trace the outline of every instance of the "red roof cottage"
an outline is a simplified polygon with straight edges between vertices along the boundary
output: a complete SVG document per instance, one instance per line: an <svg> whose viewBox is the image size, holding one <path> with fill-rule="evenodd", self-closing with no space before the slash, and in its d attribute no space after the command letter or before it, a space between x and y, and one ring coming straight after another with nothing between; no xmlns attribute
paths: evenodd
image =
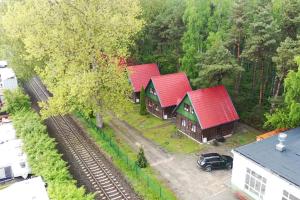
<svg viewBox="0 0 300 200"><path fill-rule="evenodd" d="M173 111L176 106L184 96L187 92L192 90L186 75L186 74L181 72L179 73L169 74L167 75L155 76L151 78L146 88L146 102L147 110L151 113L163 119L167 119L168 118L173 117Z"/></svg>
<svg viewBox="0 0 300 200"><path fill-rule="evenodd" d="M204 142L219 137L231 134L233 130L235 121L239 120L239 117L229 96L225 87L221 85L219 86L203 89L193 91L189 91L184 97L174 111L176 112L176 124L178 129L182 132L191 137L199 142Z"/></svg>
<svg viewBox="0 0 300 200"><path fill-rule="evenodd" d="M160 73L157 65L155 64L141 64L143 65L128 66L129 75L129 79L131 84L133 88L132 99L136 102L138 103L139 101L141 88L143 87L146 88L147 84L152 76L156 76L160 75Z"/></svg>

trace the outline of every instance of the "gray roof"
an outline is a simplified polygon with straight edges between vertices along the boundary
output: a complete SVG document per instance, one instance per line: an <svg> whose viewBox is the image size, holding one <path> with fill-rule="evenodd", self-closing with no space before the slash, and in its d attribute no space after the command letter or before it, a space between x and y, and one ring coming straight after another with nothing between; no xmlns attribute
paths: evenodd
<svg viewBox="0 0 300 200"><path fill-rule="evenodd" d="M241 154L257 163L262 166L272 171L278 175L300 187L300 127L283 132L288 136L284 143L286 146L286 150L282 152L275 149L275 147L278 142L277 135L266 139L261 141L256 142L236 148L235 151Z"/></svg>

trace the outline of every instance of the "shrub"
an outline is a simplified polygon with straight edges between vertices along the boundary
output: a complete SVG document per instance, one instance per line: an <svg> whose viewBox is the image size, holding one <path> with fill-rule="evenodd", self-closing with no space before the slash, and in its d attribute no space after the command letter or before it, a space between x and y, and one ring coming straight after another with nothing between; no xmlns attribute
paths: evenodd
<svg viewBox="0 0 300 200"><path fill-rule="evenodd" d="M5 98L4 103L4 107L3 109L7 112L13 114L19 111L24 110L30 110L30 108L31 104L29 100L29 96L25 95L23 91L22 90L18 88L18 89L12 91L8 90L5 90L4 93Z"/></svg>
<svg viewBox="0 0 300 200"><path fill-rule="evenodd" d="M22 139L23 143L23 147L28 157L28 161L33 174L37 176L42 176L48 187L47 189L50 199L63 200L90 200L95 199L93 195L85 193L85 189L83 187L77 188L76 182L69 173L67 165L57 150L55 140L49 137L39 115L29 109L30 106L29 97L24 94L21 90L13 92L6 92L8 96L5 96L5 100L9 99L8 107L12 114L14 126L18 137Z"/></svg>
<svg viewBox="0 0 300 200"><path fill-rule="evenodd" d="M145 98L145 91L144 87L141 88L140 97L140 114L143 115L147 115L147 112Z"/></svg>
<svg viewBox="0 0 300 200"><path fill-rule="evenodd" d="M144 154L144 151L142 147L141 149L140 147L139 152L137 156L137 159L136 164L141 168L146 168L148 164L148 162Z"/></svg>

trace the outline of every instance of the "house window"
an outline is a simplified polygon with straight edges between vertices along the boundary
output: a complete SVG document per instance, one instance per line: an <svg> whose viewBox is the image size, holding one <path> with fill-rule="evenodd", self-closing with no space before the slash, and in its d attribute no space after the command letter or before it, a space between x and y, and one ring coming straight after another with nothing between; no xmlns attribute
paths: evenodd
<svg viewBox="0 0 300 200"><path fill-rule="evenodd" d="M191 112L189 113L194 114L194 110L191 106L190 111Z"/></svg>
<svg viewBox="0 0 300 200"><path fill-rule="evenodd" d="M20 164L21 168L25 168L26 165L25 162L21 162Z"/></svg>
<svg viewBox="0 0 300 200"><path fill-rule="evenodd" d="M189 112L190 106L188 104L184 104L184 110L188 112Z"/></svg>
<svg viewBox="0 0 300 200"><path fill-rule="evenodd" d="M266 185L266 178L265 178L248 168L247 169L245 181L245 189L249 191L253 194L257 196L259 199L263 199L264 193L265 195Z"/></svg>
<svg viewBox="0 0 300 200"><path fill-rule="evenodd" d="M191 131L194 132L196 132L196 125L193 124L191 127Z"/></svg>
<svg viewBox="0 0 300 200"><path fill-rule="evenodd" d="M156 96L156 90L155 92L154 88L150 88L150 94L152 94Z"/></svg>
<svg viewBox="0 0 300 200"><path fill-rule="evenodd" d="M157 105L155 105L155 110L158 111L159 111L159 106Z"/></svg>
<svg viewBox="0 0 300 200"><path fill-rule="evenodd" d="M149 107L153 107L153 105L152 101L149 101L148 104Z"/></svg>
<svg viewBox="0 0 300 200"><path fill-rule="evenodd" d="M283 190L283 193L282 200L300 200L300 198L296 197L285 190Z"/></svg>
<svg viewBox="0 0 300 200"><path fill-rule="evenodd" d="M186 120L184 119L181 120L181 125L182 127L186 127Z"/></svg>

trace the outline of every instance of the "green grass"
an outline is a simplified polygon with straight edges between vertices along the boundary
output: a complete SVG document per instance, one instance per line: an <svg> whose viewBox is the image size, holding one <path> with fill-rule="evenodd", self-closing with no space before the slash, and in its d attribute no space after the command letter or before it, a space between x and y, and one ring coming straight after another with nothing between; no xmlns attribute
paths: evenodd
<svg viewBox="0 0 300 200"><path fill-rule="evenodd" d="M252 142L256 141L256 136L262 134L260 133L256 133L249 131L248 132L240 133L236 133L234 134L226 140L226 145L232 148L236 148L236 147L248 144Z"/></svg>
<svg viewBox="0 0 300 200"><path fill-rule="evenodd" d="M177 153L190 153L197 152L203 149L204 145L199 144L181 133L178 133L175 125L169 121L163 120L153 116L149 114L145 116L139 115L139 104L132 104L132 111L121 116L120 118L136 129L140 131L143 135L145 137L153 141L157 144L165 149L170 152Z"/></svg>
<svg viewBox="0 0 300 200"><path fill-rule="evenodd" d="M88 133L91 137L107 155L111 158L114 164L122 173L130 183L134 189L142 198L142 199L149 200L159 199L156 193L149 189L149 187L154 188L159 192L159 185L162 189L163 193L164 199L168 199L173 200L177 199L175 195L165 184L165 183L158 179L154 171L150 166L142 170L143 173L140 173L140 175L146 175L152 181L148 185L142 182L136 174L136 173L129 168L124 161L117 156L115 152L109 144L109 143L103 140L98 132L94 129L89 127L86 121L81 117L77 116L82 125L84 126ZM113 129L108 126L107 121L110 119L105 119L105 124L103 130L106 134L112 137L112 141L116 143L122 152L126 154L130 160L135 161L137 157L137 152L136 154L132 148L121 138L117 137Z"/></svg>

